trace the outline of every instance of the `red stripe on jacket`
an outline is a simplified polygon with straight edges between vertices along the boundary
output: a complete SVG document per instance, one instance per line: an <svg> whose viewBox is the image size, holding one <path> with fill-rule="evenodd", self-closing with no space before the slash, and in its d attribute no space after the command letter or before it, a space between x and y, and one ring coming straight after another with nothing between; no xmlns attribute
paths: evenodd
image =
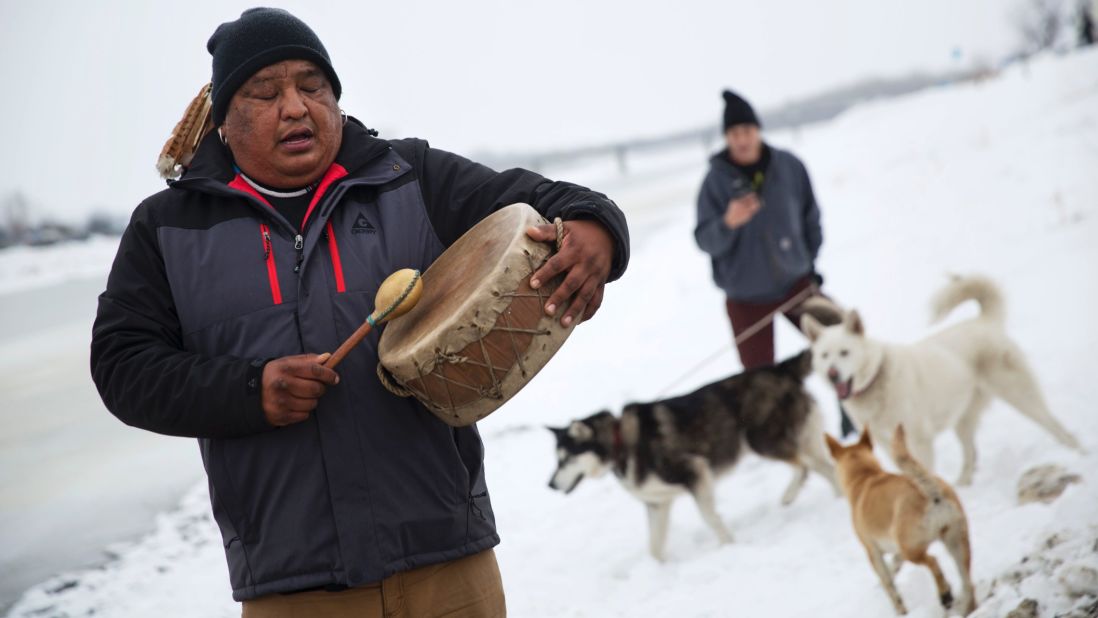
<svg viewBox="0 0 1098 618"><path fill-rule="evenodd" d="M273 248L273 243L271 239L269 226L261 223L260 228L264 247L266 264L273 302L277 305L282 303L282 299L278 277L277 268Z"/></svg>
<svg viewBox="0 0 1098 618"><path fill-rule="evenodd" d="M300 229L304 230L307 222L314 209L328 189L332 183L348 175L348 171L337 163L333 163L328 169L322 178L318 186L302 221Z"/></svg>
<svg viewBox="0 0 1098 618"><path fill-rule="evenodd" d="M333 163L322 178L319 184L302 221L303 230L315 208L332 183L348 175L347 170L340 165ZM333 272L336 284L337 293L344 293L346 289L344 275L336 237L330 220L326 227L329 250L333 266Z"/></svg>
<svg viewBox="0 0 1098 618"><path fill-rule="evenodd" d="M238 173L228 184L229 187L245 192L253 196L273 210L274 208L267 199L252 186L245 181L242 176Z"/></svg>
<svg viewBox="0 0 1098 618"><path fill-rule="evenodd" d="M299 228L304 231L306 223L317 205L332 183L348 175L347 169L333 162L319 183ZM274 304L281 304L282 300L269 226L261 224L260 228L263 239L268 275ZM345 281L339 251L332 224L328 221L327 228L328 244L332 260L337 292L342 293L346 291ZM228 184L229 187L248 193L269 207L274 209L273 205L238 173Z"/></svg>
<svg viewBox="0 0 1098 618"><path fill-rule="evenodd" d="M273 303L277 305L282 303L282 298L273 248L269 225L261 223L260 228L269 282ZM244 180L239 173L228 183L229 187L248 193L269 207L275 209L268 200L253 187Z"/></svg>
<svg viewBox="0 0 1098 618"><path fill-rule="evenodd" d="M344 276L337 242L333 227L330 221L327 224L327 232L329 249L332 261L336 285L337 293L342 293L346 291Z"/></svg>

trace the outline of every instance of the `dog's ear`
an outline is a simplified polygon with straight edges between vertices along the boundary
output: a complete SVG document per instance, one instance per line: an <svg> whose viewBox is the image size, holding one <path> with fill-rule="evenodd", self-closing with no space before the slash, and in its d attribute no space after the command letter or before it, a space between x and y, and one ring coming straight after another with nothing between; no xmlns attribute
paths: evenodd
<svg viewBox="0 0 1098 618"><path fill-rule="evenodd" d="M545 428L553 433L558 443L562 441L562 438L566 436L568 432L568 428L559 428L546 425Z"/></svg>
<svg viewBox="0 0 1098 618"><path fill-rule="evenodd" d="M573 421L567 430L567 435L578 441L586 441L591 439L594 435L593 429L585 423L580 421Z"/></svg>
<svg viewBox="0 0 1098 618"><path fill-rule="evenodd" d="M811 342L815 342L824 327L816 318L809 314L807 313L802 315L800 322L800 329Z"/></svg>
<svg viewBox="0 0 1098 618"><path fill-rule="evenodd" d="M833 459L837 459L843 448L842 446L831 434L824 433L825 441Z"/></svg>
<svg viewBox="0 0 1098 618"><path fill-rule="evenodd" d="M583 420L585 420L593 425L600 421L604 420L608 418L613 420L613 413L607 409L603 409L597 413Z"/></svg>
<svg viewBox="0 0 1098 618"><path fill-rule="evenodd" d="M906 433L902 424L903 423L897 425L893 435L892 446L892 452L894 456L907 452L906 439Z"/></svg>
<svg viewBox="0 0 1098 618"><path fill-rule="evenodd" d="M872 440L868 426L863 429L863 432L859 440L858 444L863 445L872 450L873 446Z"/></svg>
<svg viewBox="0 0 1098 618"><path fill-rule="evenodd" d="M849 332L855 335L860 336L864 335L864 328L862 320L857 310L851 310L846 314L843 323Z"/></svg>

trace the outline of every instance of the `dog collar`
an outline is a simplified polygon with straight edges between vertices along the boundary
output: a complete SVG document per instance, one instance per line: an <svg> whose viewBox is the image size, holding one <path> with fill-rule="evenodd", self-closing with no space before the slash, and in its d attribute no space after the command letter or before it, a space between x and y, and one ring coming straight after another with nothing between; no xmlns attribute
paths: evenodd
<svg viewBox="0 0 1098 618"><path fill-rule="evenodd" d="M883 371L884 367L884 357L882 356L881 363L878 365L877 370L866 384L859 390L851 392L851 397L863 394L865 392L872 386Z"/></svg>

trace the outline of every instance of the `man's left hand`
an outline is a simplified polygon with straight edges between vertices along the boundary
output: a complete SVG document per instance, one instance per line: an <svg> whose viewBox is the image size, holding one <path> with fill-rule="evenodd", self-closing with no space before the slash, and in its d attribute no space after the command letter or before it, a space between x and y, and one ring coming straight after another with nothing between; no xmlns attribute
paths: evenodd
<svg viewBox="0 0 1098 618"><path fill-rule="evenodd" d="M535 290L561 273L566 273L564 279L547 301L544 309L548 315L556 315L560 308L566 306L560 323L567 328L577 319L586 320L595 314L602 303L604 286L609 276L613 258L614 242L608 231L601 223L591 220L572 220L564 222L564 235L561 249L531 276L530 284ZM536 241L556 243L556 225L548 224L527 228L527 234Z"/></svg>

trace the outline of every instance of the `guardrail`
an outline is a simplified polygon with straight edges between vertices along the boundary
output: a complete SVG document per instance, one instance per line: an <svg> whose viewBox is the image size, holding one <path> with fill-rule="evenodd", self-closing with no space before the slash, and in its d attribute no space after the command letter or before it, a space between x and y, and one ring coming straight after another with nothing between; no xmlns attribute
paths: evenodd
<svg viewBox="0 0 1098 618"><path fill-rule="evenodd" d="M990 72L986 68L932 75L918 74L903 78L869 80L761 112L761 116L767 130L795 128L831 119L856 104L875 99L895 97L931 87L986 77ZM694 143L707 150L713 149L722 139L719 124L710 124L698 128L651 137L624 140L601 144L554 150L504 153L480 153L475 159L497 169L520 167L541 172L563 164L575 164L586 160L611 158L616 161L620 174L629 174L629 155L650 151L657 151Z"/></svg>

